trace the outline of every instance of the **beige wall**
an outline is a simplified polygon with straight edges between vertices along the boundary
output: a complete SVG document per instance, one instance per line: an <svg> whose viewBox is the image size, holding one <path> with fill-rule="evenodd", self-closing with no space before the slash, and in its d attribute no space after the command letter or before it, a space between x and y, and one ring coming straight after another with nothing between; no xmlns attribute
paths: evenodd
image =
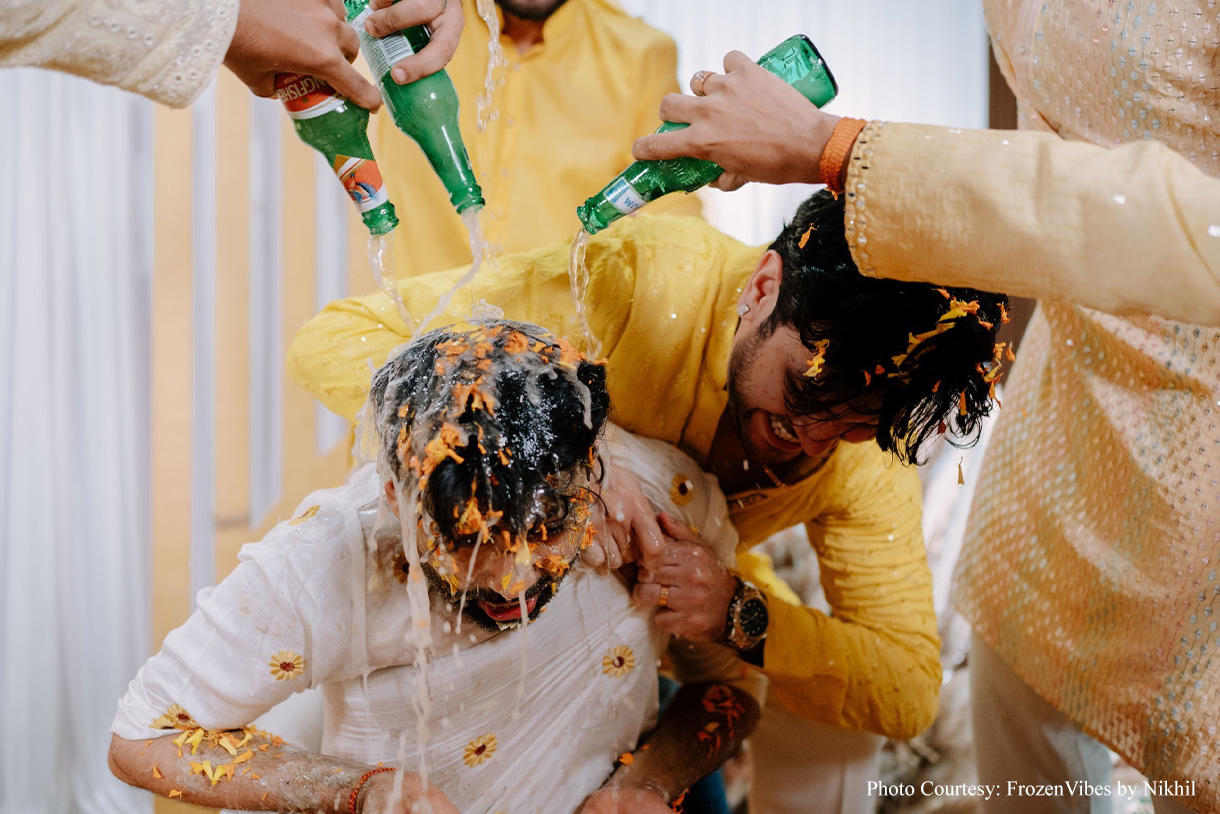
<svg viewBox="0 0 1220 814"><path fill-rule="evenodd" d="M260 538L278 521L287 517L308 491L342 482L349 453L342 442L321 456L316 452L313 399L284 378L282 491L278 506L258 527L250 528L249 481L249 430L248 287L250 234L261 226L249 220L249 160L250 98L247 90L225 71L220 74L217 101L218 170L215 377L215 567L218 580L233 568L240 545ZM190 550L192 387L192 224L192 111L157 109L155 124L155 199L156 215L153 338L153 648L157 648L167 632L184 621L191 609ZM312 152L298 140L286 115L281 133L283 148L283 269L281 292L283 344L286 348L296 328L314 312L314 173ZM348 212L348 290L361 293L374 286L364 253L366 234L354 209ZM198 809L158 798L158 814Z"/></svg>

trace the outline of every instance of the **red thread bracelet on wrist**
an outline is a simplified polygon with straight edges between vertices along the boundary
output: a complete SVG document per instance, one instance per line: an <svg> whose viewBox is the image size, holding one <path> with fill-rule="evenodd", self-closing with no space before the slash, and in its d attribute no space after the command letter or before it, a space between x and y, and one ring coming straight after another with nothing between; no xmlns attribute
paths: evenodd
<svg viewBox="0 0 1220 814"><path fill-rule="evenodd" d="M359 792L365 783L373 776L379 773L396 771L394 767L387 767L383 766L371 770L365 773L360 779L355 787L352 791L349 800L349 814L357 814L356 805Z"/></svg>

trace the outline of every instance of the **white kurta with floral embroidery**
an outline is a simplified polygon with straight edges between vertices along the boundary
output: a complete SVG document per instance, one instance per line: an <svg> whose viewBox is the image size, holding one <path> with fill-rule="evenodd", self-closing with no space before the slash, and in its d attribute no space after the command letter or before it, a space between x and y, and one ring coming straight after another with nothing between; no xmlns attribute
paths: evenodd
<svg viewBox="0 0 1220 814"><path fill-rule="evenodd" d="M395 577L402 560L396 540L376 533L381 480L371 464L355 471L346 486L309 495L293 520L280 524L261 542L243 547L237 569L216 587L200 592L196 613L165 639L161 651L143 666L120 703L111 731L132 740L163 736L190 725L216 730L242 727L294 692L321 685L326 703L323 752L363 762L419 767L416 712L412 700L418 676L413 649L405 641L412 622L405 588ZM656 663L666 639L651 622L651 610L632 605L628 588L620 579L577 566L537 621L527 626L524 658L520 631L492 634L465 621L459 633L454 613L440 596L432 599L434 641L428 674L432 689L426 752L429 776L465 814L569 814L612 773L617 756L635 748L639 734L655 722L657 703ZM723 560L730 561L736 541L719 488L687 456L662 443L615 432L606 447L617 465L630 467L654 505L698 527ZM741 679L741 666L725 650L711 646L697 652L674 648L688 679Z"/></svg>

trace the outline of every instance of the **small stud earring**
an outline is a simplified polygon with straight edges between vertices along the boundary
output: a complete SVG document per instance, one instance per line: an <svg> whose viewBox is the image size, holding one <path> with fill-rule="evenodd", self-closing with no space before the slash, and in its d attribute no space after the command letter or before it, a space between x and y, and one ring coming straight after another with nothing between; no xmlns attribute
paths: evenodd
<svg viewBox="0 0 1220 814"><path fill-rule="evenodd" d="M737 307L737 313L739 317L743 316L750 311L750 305L743 303L739 303Z"/></svg>

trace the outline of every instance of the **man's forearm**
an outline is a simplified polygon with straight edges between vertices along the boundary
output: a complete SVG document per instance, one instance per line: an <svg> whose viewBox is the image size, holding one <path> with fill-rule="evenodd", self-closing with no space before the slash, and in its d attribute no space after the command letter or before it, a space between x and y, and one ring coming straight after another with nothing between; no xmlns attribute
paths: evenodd
<svg viewBox="0 0 1220 814"><path fill-rule="evenodd" d="M351 795L364 775L375 767L308 752L290 745L273 736L255 731L209 732L199 729L145 741L133 741L113 736L110 752L110 766L115 775L129 784L169 797L202 806L246 810L327 812L331 814L348 814ZM376 780L379 786L387 781L380 773L361 787L357 811Z"/></svg>
<svg viewBox="0 0 1220 814"><path fill-rule="evenodd" d="M759 709L756 701L744 691L721 684L686 684L676 694L651 737L627 759L607 784L652 789L670 803L697 781L715 770L733 755L758 723Z"/></svg>

